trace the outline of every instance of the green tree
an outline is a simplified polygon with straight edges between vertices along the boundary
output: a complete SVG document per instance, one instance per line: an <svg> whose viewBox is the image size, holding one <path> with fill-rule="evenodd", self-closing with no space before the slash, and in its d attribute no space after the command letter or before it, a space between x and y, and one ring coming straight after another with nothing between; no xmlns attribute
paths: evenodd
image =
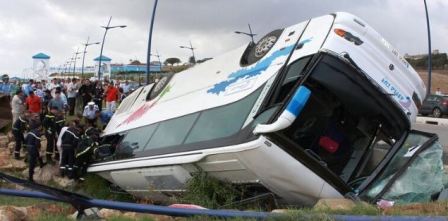
<svg viewBox="0 0 448 221"><path fill-rule="evenodd" d="M181 60L179 58L173 57L171 58L167 58L164 62L165 65L170 64L172 66L175 64L181 63Z"/></svg>

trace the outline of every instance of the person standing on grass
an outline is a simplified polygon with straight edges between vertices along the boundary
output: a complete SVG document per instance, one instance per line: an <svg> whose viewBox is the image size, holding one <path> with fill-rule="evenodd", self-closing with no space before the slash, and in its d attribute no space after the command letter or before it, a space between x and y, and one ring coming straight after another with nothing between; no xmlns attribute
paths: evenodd
<svg viewBox="0 0 448 221"><path fill-rule="evenodd" d="M76 103L76 98L78 90L77 78L73 78L71 82L67 85L67 93L69 109L69 115L72 116L74 115Z"/></svg>
<svg viewBox="0 0 448 221"><path fill-rule="evenodd" d="M28 152L29 173L28 179L30 182L34 182L33 178L34 172L35 167L37 162L35 161L38 161L41 168L45 165L42 159L39 154L41 137L40 132L40 126L38 121L32 120L30 123L30 131L27 135L25 139L25 144L27 148Z"/></svg>
<svg viewBox="0 0 448 221"><path fill-rule="evenodd" d="M45 90L44 93L44 95L42 99L42 110L41 119L43 120L46 114L50 113L49 112L47 106L48 108L49 103L52 99L51 92L50 90Z"/></svg>
<svg viewBox="0 0 448 221"><path fill-rule="evenodd" d="M90 102L92 99L92 98L94 91L92 90L94 90L89 79L85 79L84 82L84 83L79 89L79 93L82 97L83 101L83 107L85 107L89 101Z"/></svg>
<svg viewBox="0 0 448 221"><path fill-rule="evenodd" d="M13 117L12 121L13 123L17 121L18 117L24 114L25 110L25 106L23 101L24 99L24 94L22 90L20 89L18 89L11 102L11 106L12 116Z"/></svg>
<svg viewBox="0 0 448 221"><path fill-rule="evenodd" d="M53 153L55 150L55 143L57 138L56 131L57 130L56 123L56 115L58 111L56 107L51 107L49 113L45 115L43 122L43 126L45 130L45 136L47 140L46 153L46 162L52 162L52 157Z"/></svg>
<svg viewBox="0 0 448 221"><path fill-rule="evenodd" d="M25 116L19 116L17 120L14 123L12 128L12 132L15 139L14 159L19 160L20 158L20 152L23 142L25 141L24 134L25 131L27 126L27 121L25 118Z"/></svg>
<svg viewBox="0 0 448 221"><path fill-rule="evenodd" d="M62 136L61 140L62 152L62 157L60 167L60 173L63 178L67 174L68 178L73 179L75 175L74 172L75 154L75 150L78 145L80 135L79 120L76 119L71 122L69 127L64 133Z"/></svg>
<svg viewBox="0 0 448 221"><path fill-rule="evenodd" d="M104 90L101 83L97 80L96 80L94 84L94 96L93 100L98 107L100 111L101 109L102 111L102 107L104 92Z"/></svg>
<svg viewBox="0 0 448 221"><path fill-rule="evenodd" d="M41 109L41 98L35 95L34 92L35 91L31 91L30 90L29 95L26 99L26 103L28 110L31 114L39 115L40 117Z"/></svg>
<svg viewBox="0 0 448 221"><path fill-rule="evenodd" d="M59 112L63 112L64 110L64 103L61 97L61 93L60 90L56 90L55 95L56 96L52 98L48 104L49 111L52 108L56 108Z"/></svg>
<svg viewBox="0 0 448 221"><path fill-rule="evenodd" d="M117 88L114 85L111 81L105 93L106 95L106 107L109 112L115 112L116 104L117 101L119 96L119 92Z"/></svg>

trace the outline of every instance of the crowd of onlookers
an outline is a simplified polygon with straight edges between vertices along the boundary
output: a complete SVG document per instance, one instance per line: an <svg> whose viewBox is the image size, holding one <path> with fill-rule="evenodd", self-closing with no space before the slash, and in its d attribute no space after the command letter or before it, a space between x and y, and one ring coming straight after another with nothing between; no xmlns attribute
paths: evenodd
<svg viewBox="0 0 448 221"><path fill-rule="evenodd" d="M98 142L101 127L107 124L115 110L117 105L130 91L130 86L127 81L120 84L109 81L102 81L86 79L56 79L36 81L32 79L25 83L9 82L8 75L3 75L0 85L0 94L11 96L12 130L16 142L14 153L15 159L21 159L21 149L25 148L27 155L26 159L29 165L29 180L33 181L34 168L38 162L41 167L48 163L54 164L58 162L61 175L71 178L79 178L86 172L87 166ZM45 163L40 153L40 139L44 135L47 141L45 159ZM67 118L71 119L68 123ZM102 107L105 102L105 108Z"/></svg>

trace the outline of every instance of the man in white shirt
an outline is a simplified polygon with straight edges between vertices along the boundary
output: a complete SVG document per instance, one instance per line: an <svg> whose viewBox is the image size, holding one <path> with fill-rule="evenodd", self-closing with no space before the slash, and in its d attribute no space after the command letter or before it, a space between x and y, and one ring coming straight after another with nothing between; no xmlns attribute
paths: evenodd
<svg viewBox="0 0 448 221"><path fill-rule="evenodd" d="M86 120L91 126L95 126L96 122L97 119L100 111L99 110L98 106L92 101L85 106L83 113L83 116Z"/></svg>
<svg viewBox="0 0 448 221"><path fill-rule="evenodd" d="M123 90L123 92L126 96L129 92L130 90L130 85L128 81L126 80L124 84L121 86Z"/></svg>
<svg viewBox="0 0 448 221"><path fill-rule="evenodd" d="M74 115L74 112L76 104L76 97L78 92L78 88L77 79L75 78L73 78L71 82L67 85L67 93L69 109L69 115L72 116Z"/></svg>
<svg viewBox="0 0 448 221"><path fill-rule="evenodd" d="M12 123L14 124L15 121L17 121L18 117L25 113L25 106L23 100L24 93L23 92L21 89L19 89L14 96L11 102L11 108L13 119Z"/></svg>

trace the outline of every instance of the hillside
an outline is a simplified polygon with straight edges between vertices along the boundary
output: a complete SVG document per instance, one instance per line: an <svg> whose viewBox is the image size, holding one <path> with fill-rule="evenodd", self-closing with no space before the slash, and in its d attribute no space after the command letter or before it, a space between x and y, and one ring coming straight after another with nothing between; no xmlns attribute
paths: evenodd
<svg viewBox="0 0 448 221"><path fill-rule="evenodd" d="M432 86L431 91L434 93L437 88L440 88L444 94L448 94L448 70L433 70L432 73ZM426 85L427 81L427 70L417 70L417 71L425 83Z"/></svg>

